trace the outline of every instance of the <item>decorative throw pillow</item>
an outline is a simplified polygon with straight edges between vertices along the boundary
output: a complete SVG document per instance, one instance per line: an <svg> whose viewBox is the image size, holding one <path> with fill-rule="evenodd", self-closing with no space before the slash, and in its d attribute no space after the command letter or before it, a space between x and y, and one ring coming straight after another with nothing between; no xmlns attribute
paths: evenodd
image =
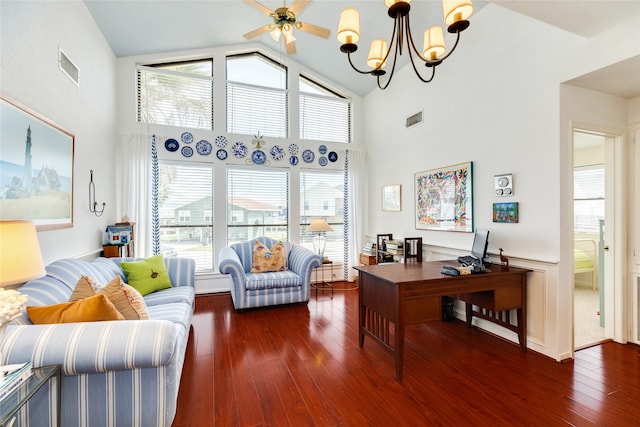
<svg viewBox="0 0 640 427"><path fill-rule="evenodd" d="M121 262L120 264L127 277L127 283L140 292L143 296L153 292L173 287L172 286L164 261L163 256L160 254L139 261L127 262Z"/></svg>
<svg viewBox="0 0 640 427"><path fill-rule="evenodd" d="M120 313L128 320L148 320L149 317L146 305L142 296L139 292L132 287L122 282L121 277L117 276L109 283L95 292L95 281L86 275L83 275L78 281L74 290L69 300L71 302L99 294L105 294Z"/></svg>
<svg viewBox="0 0 640 427"><path fill-rule="evenodd" d="M287 256L285 245L283 242L279 241L273 245L270 249L265 245L256 240L254 245L253 258L251 273L277 272L287 270L286 262Z"/></svg>
<svg viewBox="0 0 640 427"><path fill-rule="evenodd" d="M45 306L27 306L26 310L29 317L34 324L45 324L62 323L85 322L117 320L124 320L123 316L109 300L105 295L95 295L95 296L83 299L77 301Z"/></svg>

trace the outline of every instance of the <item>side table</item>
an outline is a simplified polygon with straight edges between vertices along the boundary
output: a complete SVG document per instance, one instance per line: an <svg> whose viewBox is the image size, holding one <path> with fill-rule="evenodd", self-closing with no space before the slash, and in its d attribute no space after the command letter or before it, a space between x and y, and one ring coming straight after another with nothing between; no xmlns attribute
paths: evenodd
<svg viewBox="0 0 640 427"><path fill-rule="evenodd" d="M50 419L56 419L56 426L60 426L61 408L61 365L50 365L45 367L32 368L34 373L5 398L0 403L0 426L11 426L14 422L16 418L15 416L18 412L43 386L54 380L54 387L51 388L55 394L56 407L49 410L55 410L55 414Z"/></svg>
<svg viewBox="0 0 640 427"><path fill-rule="evenodd" d="M325 266L329 265L330 269L330 278L333 279L333 261L327 259L323 259L322 265L315 268L315 292L317 298L318 290L319 288L323 289L327 288L331 288L331 296L333 296L334 288L332 282L325 281ZM318 270L321 270L321 281L318 280Z"/></svg>

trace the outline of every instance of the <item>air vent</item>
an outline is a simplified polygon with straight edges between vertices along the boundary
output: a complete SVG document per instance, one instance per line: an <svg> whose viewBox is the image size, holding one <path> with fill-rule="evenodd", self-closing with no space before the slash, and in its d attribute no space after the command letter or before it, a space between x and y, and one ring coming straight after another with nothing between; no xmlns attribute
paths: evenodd
<svg viewBox="0 0 640 427"><path fill-rule="evenodd" d="M406 123L405 128L409 128L422 123L423 121L423 112L421 111L419 112L414 114L410 116L406 119Z"/></svg>
<svg viewBox="0 0 640 427"><path fill-rule="evenodd" d="M75 84L79 86L79 69L59 47L59 67Z"/></svg>

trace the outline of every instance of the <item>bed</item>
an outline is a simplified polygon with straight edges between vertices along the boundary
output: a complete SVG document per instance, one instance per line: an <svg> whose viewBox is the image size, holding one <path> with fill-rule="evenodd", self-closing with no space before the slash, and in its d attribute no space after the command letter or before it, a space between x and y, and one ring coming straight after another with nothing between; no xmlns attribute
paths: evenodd
<svg viewBox="0 0 640 427"><path fill-rule="evenodd" d="M591 286L594 291L597 285L596 266L597 246L595 240L591 239L574 239L574 277L579 274L588 273L591 280ZM577 277L573 283L578 284Z"/></svg>

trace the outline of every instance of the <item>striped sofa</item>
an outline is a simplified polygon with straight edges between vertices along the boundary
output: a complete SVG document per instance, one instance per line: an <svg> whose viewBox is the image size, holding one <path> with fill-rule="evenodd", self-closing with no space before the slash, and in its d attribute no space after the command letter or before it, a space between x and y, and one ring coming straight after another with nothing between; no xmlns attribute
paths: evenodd
<svg viewBox="0 0 640 427"><path fill-rule="evenodd" d="M278 241L268 237L259 237L249 241L238 243L222 248L219 254L219 272L231 275L233 283L231 290L232 300L236 309L243 309L293 303L307 302L310 298L310 289L311 275L313 268L320 266L322 262L321 257L300 245L285 242L287 249L287 270L282 272L250 273L252 267L254 242L257 240L270 248Z"/></svg>
<svg viewBox="0 0 640 427"><path fill-rule="evenodd" d="M33 325L25 312L9 324L0 343L1 362L5 364L31 360L36 367L54 364L62 365L61 404L61 426L109 426L171 426L175 413L180 380L194 307L195 261L183 258L164 258L173 287L144 296L150 319L40 325ZM98 258L89 262L78 259L61 259L46 266L47 276L26 283L18 290L29 297L27 304L39 306L67 302L81 274L85 274L102 284L106 284L118 274L126 281L117 258ZM51 425L49 418L55 403L49 393L49 398L32 399L18 418L19 424L32 426Z"/></svg>

